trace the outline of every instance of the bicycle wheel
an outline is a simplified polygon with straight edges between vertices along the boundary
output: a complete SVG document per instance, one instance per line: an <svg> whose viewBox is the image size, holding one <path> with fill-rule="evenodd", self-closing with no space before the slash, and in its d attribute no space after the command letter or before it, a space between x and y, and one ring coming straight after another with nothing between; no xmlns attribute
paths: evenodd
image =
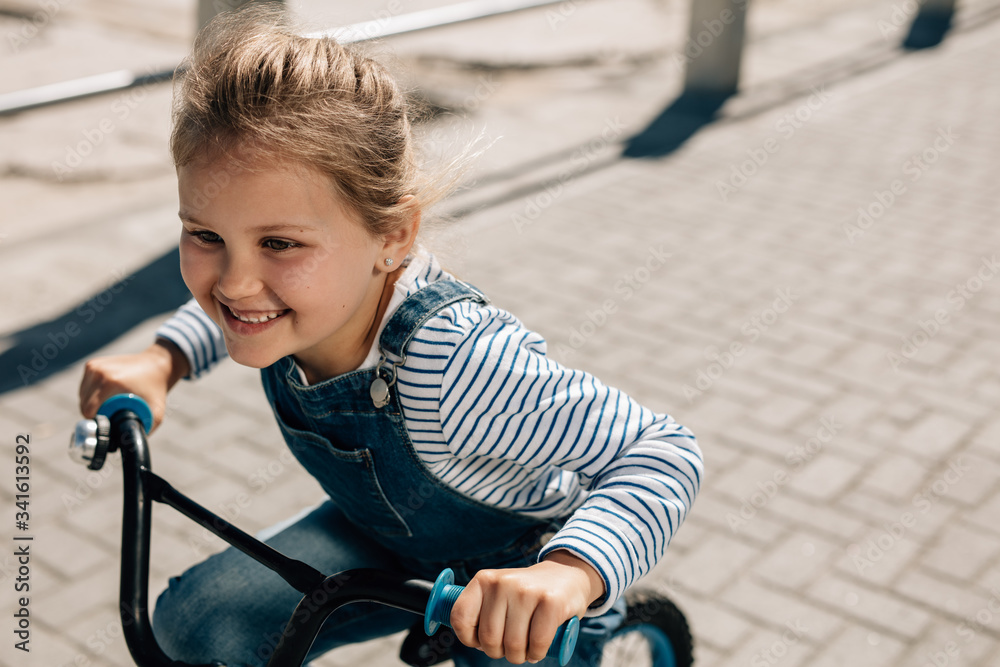
<svg viewBox="0 0 1000 667"><path fill-rule="evenodd" d="M693 662L693 642L686 619L674 603L666 597L650 590L637 589L626 592L627 613L625 622L612 635L604 647L600 667L690 667Z"/></svg>

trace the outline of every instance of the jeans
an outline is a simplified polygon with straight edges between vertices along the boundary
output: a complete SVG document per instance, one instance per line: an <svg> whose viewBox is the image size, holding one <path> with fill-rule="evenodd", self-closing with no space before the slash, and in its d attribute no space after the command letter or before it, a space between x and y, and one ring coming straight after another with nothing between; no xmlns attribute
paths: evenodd
<svg viewBox="0 0 1000 667"><path fill-rule="evenodd" d="M160 594L151 620L157 641L170 658L194 664L205 664L217 660L231 667L263 667L267 663L288 620L302 596L275 573L234 548L228 548L171 579L166 590ZM283 553L328 574L362 566L404 571L397 558L350 523L334 504L326 502L281 525L282 529L262 540ZM330 616L309 652L308 661L343 644L360 642L406 630L419 619L413 613L374 603L360 602L343 606ZM571 667L594 667L604 640L623 620L624 602L622 598L610 612L600 617L582 619L580 636ZM512 664L505 660L493 660L481 651L456 644L452 649L455 667L498 667ZM556 667L557 661L546 657L538 667Z"/></svg>
<svg viewBox="0 0 1000 667"><path fill-rule="evenodd" d="M266 542L277 550L328 575L359 567L387 569L432 581L445 566L454 569L457 584L466 584L480 568L526 567L536 562L545 536L566 521L538 519L475 500L446 485L421 462L410 439L397 391L386 402L373 402L370 386L379 375L378 367L362 369L304 386L289 356L261 370L263 388L291 453L329 495L330 500L270 530ZM154 634L169 657L191 663L225 662L229 667L264 667L302 595L276 574L232 547L172 579L158 600L152 618ZM404 360L407 344L430 315L459 300L484 300L479 291L459 281L438 280L409 295L391 316L379 336L382 353ZM329 617L309 652L310 659L339 646L404 631L417 620L412 613L364 601L344 606ZM621 616L621 609L614 609L598 619L582 619L576 667L583 667ZM454 659L458 667L499 665L481 652L456 646Z"/></svg>

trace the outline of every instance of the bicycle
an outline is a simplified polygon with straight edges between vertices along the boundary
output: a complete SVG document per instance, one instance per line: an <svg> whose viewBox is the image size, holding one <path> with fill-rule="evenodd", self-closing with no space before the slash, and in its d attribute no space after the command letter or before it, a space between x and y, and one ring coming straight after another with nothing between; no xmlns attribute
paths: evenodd
<svg viewBox="0 0 1000 667"><path fill-rule="evenodd" d="M132 394L120 394L105 401L95 419L79 420L70 441L70 457L98 471L113 452L121 452L124 481L121 561L120 614L127 648L138 667L226 667L219 662L196 666L169 658L156 641L149 621L148 592L152 502L165 503L272 570L303 595L267 663L268 667L301 667L326 618L344 604L360 601L378 602L424 616L422 627L426 636L418 637L412 629L400 656L407 664L424 667L448 660L448 652L429 640L441 626L448 626L451 608L464 587L453 585L453 572L445 568L434 582L411 578L397 572L360 567L326 576L305 563L285 556L182 494L152 471L146 434L152 425L152 412L144 400ZM692 639L684 614L665 596L640 588L626 592L627 612L625 621L612 635L602 652L601 667L646 665L653 667L689 667L692 663ZM574 617L560 627L548 653L565 666L574 650L579 630L579 619ZM327 601L317 607L320 592Z"/></svg>

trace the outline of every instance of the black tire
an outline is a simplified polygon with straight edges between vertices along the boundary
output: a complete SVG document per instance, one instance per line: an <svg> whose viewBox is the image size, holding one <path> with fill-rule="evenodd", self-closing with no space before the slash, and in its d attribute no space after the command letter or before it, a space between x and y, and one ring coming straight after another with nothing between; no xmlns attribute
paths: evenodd
<svg viewBox="0 0 1000 667"><path fill-rule="evenodd" d="M693 663L693 640L686 618L679 608L668 597L649 589L638 588L627 591L625 595L627 607L626 620L615 635L620 635L637 626L652 626L669 639L676 667L690 667ZM616 667L610 663L606 665L602 663L602 667Z"/></svg>

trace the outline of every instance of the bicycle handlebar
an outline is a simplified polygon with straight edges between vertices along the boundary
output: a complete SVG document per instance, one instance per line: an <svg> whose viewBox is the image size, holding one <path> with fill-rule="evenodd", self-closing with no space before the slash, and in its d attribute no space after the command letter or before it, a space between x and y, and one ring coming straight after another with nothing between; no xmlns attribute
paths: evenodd
<svg viewBox="0 0 1000 667"><path fill-rule="evenodd" d="M441 624L449 626L451 609L464 587L455 585L451 569L442 570L434 584L389 571L360 568L325 576L302 562L286 557L188 498L152 472L146 433L152 426L152 411L143 399L133 394L119 394L110 398L99 408L96 427L89 419L79 423L69 445L71 457L95 470L101 468L108 453L121 450L124 476L121 563L120 613L126 644L138 667L221 667L221 663L194 665L170 659L162 650L153 635L148 612L149 555L151 532L151 500L168 504L272 570L305 595L290 618L268 663L268 667L301 665L327 617L346 603L369 600L424 615L427 635L433 635ZM572 618L560 627L547 654L565 665L574 651L579 631L579 618ZM322 593L326 603L315 609L316 593ZM301 606L308 605L311 613L298 613Z"/></svg>
<svg viewBox="0 0 1000 667"><path fill-rule="evenodd" d="M102 403L97 412L97 414L106 416L110 420L119 410L130 410L137 415L143 425L145 433L149 433L153 425L153 416L151 408L145 400L134 394L129 393L127 394L118 394L111 397Z"/></svg>
<svg viewBox="0 0 1000 667"><path fill-rule="evenodd" d="M454 574L450 568L446 568L438 576L430 595L425 612L424 630L428 636L433 635L441 624L450 627L450 614L455 603L465 587L454 585ZM547 653L548 657L558 658L560 665L566 665L575 650L579 632L579 618L575 617L559 626Z"/></svg>

